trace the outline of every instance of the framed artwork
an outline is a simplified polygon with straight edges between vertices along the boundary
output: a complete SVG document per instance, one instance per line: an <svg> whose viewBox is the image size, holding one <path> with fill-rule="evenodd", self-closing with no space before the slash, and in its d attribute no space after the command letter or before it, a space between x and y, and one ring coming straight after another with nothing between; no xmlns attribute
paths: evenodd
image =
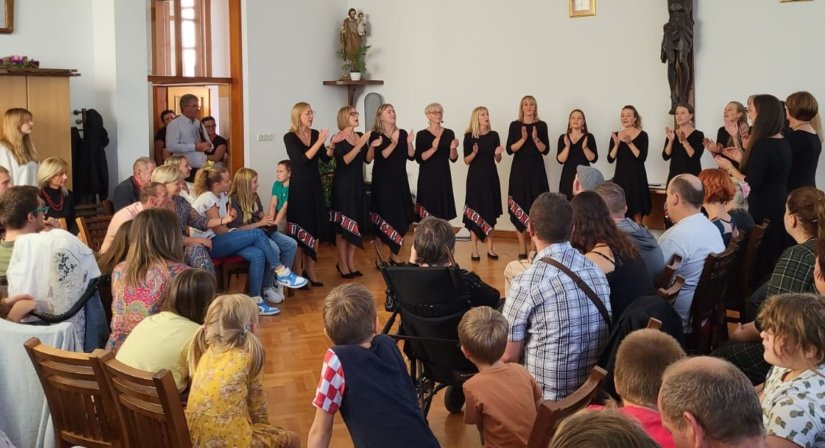
<svg viewBox="0 0 825 448"><path fill-rule="evenodd" d="M13 12L14 0L2 0L3 4L0 7L0 34L9 34L13 32Z"/></svg>
<svg viewBox="0 0 825 448"><path fill-rule="evenodd" d="M569 4L569 17L577 17L596 16L596 0L568 0Z"/></svg>
<svg viewBox="0 0 825 448"><path fill-rule="evenodd" d="M808 1L813 1L811 0L780 0L781 3L791 2Z"/></svg>

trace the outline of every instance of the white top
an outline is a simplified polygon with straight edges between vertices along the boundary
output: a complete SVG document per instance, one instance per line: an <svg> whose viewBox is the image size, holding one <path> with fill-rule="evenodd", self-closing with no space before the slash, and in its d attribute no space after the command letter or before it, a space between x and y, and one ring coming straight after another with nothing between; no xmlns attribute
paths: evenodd
<svg viewBox="0 0 825 448"><path fill-rule="evenodd" d="M211 192L207 191L199 196L192 205L197 212L203 216L206 216L206 211L214 206L218 206L219 216L222 218L226 217L229 200L228 196L223 192L220 197ZM216 234L210 229L203 231L190 227L190 237L209 238L213 238Z"/></svg>
<svg viewBox="0 0 825 448"><path fill-rule="evenodd" d="M11 178L14 186L21 186L28 185L38 187L36 179L39 163L35 161L31 161L21 166L17 161L12 152L5 144L0 143L0 165L7 169L11 175Z"/></svg>
<svg viewBox="0 0 825 448"><path fill-rule="evenodd" d="M203 167L206 163L207 158L205 153L195 149L195 142L207 142L212 144L205 129L199 120L192 120L181 114L173 120L167 125L166 138L166 147L169 152L175 154L181 154L185 156L194 170Z"/></svg>
<svg viewBox="0 0 825 448"><path fill-rule="evenodd" d="M816 367L820 374L809 369L790 381L784 381L783 377L790 369L774 366L768 373L764 389L764 397L761 403L763 410L763 421L767 434L782 438L802 447L820 448L825 447L825 391L825 379L821 374L825 368L825 363Z"/></svg>

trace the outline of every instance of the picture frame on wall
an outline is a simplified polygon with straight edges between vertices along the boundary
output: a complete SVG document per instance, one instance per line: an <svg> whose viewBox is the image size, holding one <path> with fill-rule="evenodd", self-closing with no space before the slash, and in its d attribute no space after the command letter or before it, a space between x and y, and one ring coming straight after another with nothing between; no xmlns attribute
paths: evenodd
<svg viewBox="0 0 825 448"><path fill-rule="evenodd" d="M809 1L813 1L811 0L780 0L781 3L794 2Z"/></svg>
<svg viewBox="0 0 825 448"><path fill-rule="evenodd" d="M571 18L592 16L596 16L596 0L568 0L569 4L569 15Z"/></svg>
<svg viewBox="0 0 825 448"><path fill-rule="evenodd" d="M2 0L3 4L0 7L0 34L9 34L13 32L13 12L14 0Z"/></svg>

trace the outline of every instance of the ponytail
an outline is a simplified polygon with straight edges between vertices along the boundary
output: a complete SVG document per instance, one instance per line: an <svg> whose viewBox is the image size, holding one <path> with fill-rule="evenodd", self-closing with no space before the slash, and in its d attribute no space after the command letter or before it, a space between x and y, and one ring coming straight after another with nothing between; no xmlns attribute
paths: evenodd
<svg viewBox="0 0 825 448"><path fill-rule="evenodd" d="M198 196L208 191L210 191L213 185L222 180L224 174L229 171L223 166L213 166L206 166L198 170L194 180L195 194Z"/></svg>
<svg viewBox="0 0 825 448"><path fill-rule="evenodd" d="M206 330L205 325L201 325L196 331L190 344L187 356L189 366L190 376L193 376L196 371L199 362L203 354L208 347L206 337Z"/></svg>

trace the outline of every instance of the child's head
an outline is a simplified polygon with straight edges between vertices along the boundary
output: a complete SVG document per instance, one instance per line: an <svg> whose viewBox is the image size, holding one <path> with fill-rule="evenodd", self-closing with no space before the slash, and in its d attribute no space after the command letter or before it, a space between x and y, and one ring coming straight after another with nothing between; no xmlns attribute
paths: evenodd
<svg viewBox="0 0 825 448"><path fill-rule="evenodd" d="M11 177L9 171L4 167L0 166L0 195L13 185Z"/></svg>
<svg viewBox="0 0 825 448"><path fill-rule="evenodd" d="M502 314L490 307L483 306L470 309L463 317L460 322L458 328L459 339L465 355L473 361L488 364L493 364L501 358L507 345L508 325L507 321Z"/></svg>
<svg viewBox="0 0 825 448"><path fill-rule="evenodd" d="M162 309L176 314L198 324L203 324L207 308L215 296L216 285L213 276L204 270L192 268L185 271L176 276L169 288L167 289L163 303Z"/></svg>
<svg viewBox="0 0 825 448"><path fill-rule="evenodd" d="M105 253L101 254L98 260L98 265L102 273L109 274L113 271L116 265L126 260L130 245L129 234L132 224L132 219L123 223L118 229L111 244L107 249Z"/></svg>
<svg viewBox="0 0 825 448"><path fill-rule="evenodd" d="M262 369L265 356L264 347L254 332L258 322L258 308L255 302L249 296L242 294L227 294L216 297L209 306L203 324L196 332L189 350L188 358L191 372L195 372L199 361L204 352L211 347L223 350L242 350L250 355L250 376L255 377Z"/></svg>
<svg viewBox="0 0 825 448"><path fill-rule="evenodd" d="M819 296L812 294L788 293L770 297L763 305L757 318L765 350L764 358L769 364L789 368L814 368L825 361L825 301Z"/></svg>
<svg viewBox="0 0 825 448"><path fill-rule="evenodd" d="M204 166L196 172L194 181L195 193L200 195L208 191L216 194L228 192L231 184L229 173L228 169L220 165Z"/></svg>
<svg viewBox="0 0 825 448"><path fill-rule="evenodd" d="M597 410L585 409L563 420L560 424L548 448L651 448L659 446L645 431L638 422L615 409Z"/></svg>
<svg viewBox="0 0 825 448"><path fill-rule="evenodd" d="M291 164L289 160L282 160L277 164L276 171L276 180L283 183L287 182L290 178L291 174Z"/></svg>
<svg viewBox="0 0 825 448"><path fill-rule="evenodd" d="M373 297L367 288L358 283L349 283L334 288L324 300L323 313L324 326L326 334L335 345L356 345L366 342L375 334L377 327L377 313Z"/></svg>
<svg viewBox="0 0 825 448"><path fill-rule="evenodd" d="M668 366L686 356L685 352L676 340L668 334L658 330L650 329L641 329L628 334L620 344L617 351L614 377L617 391L622 398L635 404L655 407L664 371Z"/></svg>

